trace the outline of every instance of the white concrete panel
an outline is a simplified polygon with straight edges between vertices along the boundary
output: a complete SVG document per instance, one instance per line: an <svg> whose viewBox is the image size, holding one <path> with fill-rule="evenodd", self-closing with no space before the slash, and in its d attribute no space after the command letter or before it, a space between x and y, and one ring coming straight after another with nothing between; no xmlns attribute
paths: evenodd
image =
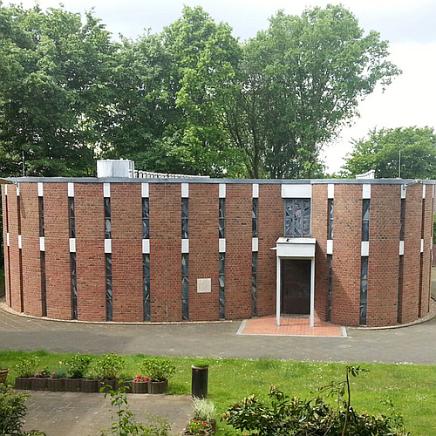
<svg viewBox="0 0 436 436"><path fill-rule="evenodd" d="M18 235L18 248L21 249L22 249L22 235Z"/></svg>
<svg viewBox="0 0 436 436"><path fill-rule="evenodd" d="M10 236L8 232L6 235L6 238L7 246L10 246Z"/></svg>
<svg viewBox="0 0 436 436"><path fill-rule="evenodd" d="M328 184L328 199L334 199L334 186L335 188L334 184Z"/></svg>
<svg viewBox="0 0 436 436"><path fill-rule="evenodd" d="M69 238L69 250L71 253L75 253L76 251L76 239L74 238Z"/></svg>
<svg viewBox="0 0 436 436"><path fill-rule="evenodd" d="M181 246L181 252L184 253L189 253L189 239L182 239Z"/></svg>
<svg viewBox="0 0 436 436"><path fill-rule="evenodd" d="M226 252L226 240L224 238L220 238L219 241L219 251L220 253L225 252Z"/></svg>
<svg viewBox="0 0 436 436"><path fill-rule="evenodd" d="M20 194L20 186L21 185L17 184L16 191L16 195L19 196Z"/></svg>
<svg viewBox="0 0 436 436"><path fill-rule="evenodd" d="M369 241L362 241L361 244L361 256L369 256Z"/></svg>
<svg viewBox="0 0 436 436"><path fill-rule="evenodd" d="M399 244L399 255L401 255L399 256L404 255L404 241L400 241Z"/></svg>
<svg viewBox="0 0 436 436"><path fill-rule="evenodd" d="M103 190L104 196L105 198L109 198L111 196L110 191L110 183L103 183Z"/></svg>
<svg viewBox="0 0 436 436"><path fill-rule="evenodd" d="M371 197L371 185L369 184L363 184L362 187L362 199L370 199Z"/></svg>
<svg viewBox="0 0 436 436"><path fill-rule="evenodd" d="M425 199L426 195L426 186L427 185L423 184L422 189L422 198Z"/></svg>
<svg viewBox="0 0 436 436"><path fill-rule="evenodd" d="M181 183L181 197L184 198L189 198L189 184L187 183Z"/></svg>
<svg viewBox="0 0 436 436"><path fill-rule="evenodd" d="M43 184L42 182L38 182L37 185L37 189L38 197L43 197Z"/></svg>
<svg viewBox="0 0 436 436"><path fill-rule="evenodd" d="M252 250L253 252L257 252L258 250L258 239L257 237L253 237L252 240Z"/></svg>
<svg viewBox="0 0 436 436"><path fill-rule="evenodd" d="M142 239L142 253L145 254L150 254L150 240L148 239Z"/></svg>
<svg viewBox="0 0 436 436"><path fill-rule="evenodd" d="M39 239L40 251L45 251L45 239L44 237L40 237Z"/></svg>
<svg viewBox="0 0 436 436"><path fill-rule="evenodd" d="M198 278L197 281L197 293L211 293L211 278Z"/></svg>
<svg viewBox="0 0 436 436"><path fill-rule="evenodd" d="M401 185L401 199L405 199L406 198L407 186L405 185Z"/></svg>
<svg viewBox="0 0 436 436"><path fill-rule="evenodd" d="M4 191L5 195L8 195L8 185L6 185L8 184L4 185Z"/></svg>
<svg viewBox="0 0 436 436"><path fill-rule="evenodd" d="M69 182L68 185L68 197L74 197L75 193L74 195L74 183Z"/></svg>
<svg viewBox="0 0 436 436"><path fill-rule="evenodd" d="M254 198L258 198L259 196L259 184L253 184L252 187L252 197Z"/></svg>
<svg viewBox="0 0 436 436"><path fill-rule="evenodd" d="M109 254L112 253L112 240L110 239L105 239L104 242L104 250L105 254Z"/></svg>
<svg viewBox="0 0 436 436"><path fill-rule="evenodd" d="M141 192L142 198L148 198L149 196L149 183L141 183Z"/></svg>
<svg viewBox="0 0 436 436"><path fill-rule="evenodd" d="M312 184L281 184L281 194L282 198L312 198Z"/></svg>
<svg viewBox="0 0 436 436"><path fill-rule="evenodd" d="M424 239L421 239L420 244L420 252L423 253L424 251Z"/></svg>
<svg viewBox="0 0 436 436"><path fill-rule="evenodd" d="M226 198L226 184L220 183L219 186L219 198Z"/></svg>
<svg viewBox="0 0 436 436"><path fill-rule="evenodd" d="M277 257L290 258L315 258L315 251L316 239L312 238L290 238L280 237L276 242L276 253Z"/></svg>
<svg viewBox="0 0 436 436"><path fill-rule="evenodd" d="M333 253L333 240L327 240L327 243L326 252L328 255L332 255Z"/></svg>

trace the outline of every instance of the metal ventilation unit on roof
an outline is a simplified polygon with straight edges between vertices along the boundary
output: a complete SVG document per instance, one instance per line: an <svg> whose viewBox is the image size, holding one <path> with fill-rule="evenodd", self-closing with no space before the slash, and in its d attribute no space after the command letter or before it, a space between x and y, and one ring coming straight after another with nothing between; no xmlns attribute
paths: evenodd
<svg viewBox="0 0 436 436"><path fill-rule="evenodd" d="M130 178L134 178L135 168L134 161L128 160L97 160L97 177L100 178L115 177Z"/></svg>
<svg viewBox="0 0 436 436"><path fill-rule="evenodd" d="M356 175L356 179L375 179L375 170L369 170L368 172L361 174Z"/></svg>

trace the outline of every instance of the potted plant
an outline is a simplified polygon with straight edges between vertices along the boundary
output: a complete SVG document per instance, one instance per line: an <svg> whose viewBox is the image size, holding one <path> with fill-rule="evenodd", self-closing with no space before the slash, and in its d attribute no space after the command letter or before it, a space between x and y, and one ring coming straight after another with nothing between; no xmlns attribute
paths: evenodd
<svg viewBox="0 0 436 436"><path fill-rule="evenodd" d="M47 382L50 375L48 368L43 368L43 369L36 372L35 373L31 379L31 388L32 390L41 391L47 390Z"/></svg>
<svg viewBox="0 0 436 436"><path fill-rule="evenodd" d="M150 393L155 394L161 394L166 392L168 388L168 378L174 374L175 370L175 366L171 364L170 360L154 358L150 358L143 361L142 367L142 371L150 377Z"/></svg>
<svg viewBox="0 0 436 436"><path fill-rule="evenodd" d="M132 381L132 392L135 393L140 394L144 394L149 392L150 377L145 376L141 375L136 375L134 379Z"/></svg>
<svg viewBox="0 0 436 436"><path fill-rule="evenodd" d="M78 353L64 363L67 371L68 378L65 381L65 391L77 392L81 390L81 380L90 363L91 359L89 356L83 355Z"/></svg>
<svg viewBox="0 0 436 436"><path fill-rule="evenodd" d="M61 392L65 390L66 371L62 368L61 368L57 370L53 372L52 372L50 377L47 381L47 387L49 391L57 392Z"/></svg>
<svg viewBox="0 0 436 436"><path fill-rule="evenodd" d="M109 353L102 356L95 361L94 370L95 373L99 382L100 389L109 389L113 390L117 388L117 381L125 365L124 359L120 356L113 353Z"/></svg>
<svg viewBox="0 0 436 436"><path fill-rule="evenodd" d="M6 368L0 368L0 384L6 384L6 380L8 375L8 369Z"/></svg>
<svg viewBox="0 0 436 436"><path fill-rule="evenodd" d="M29 357L24 357L20 359L15 367L15 371L17 374L15 381L15 388L18 389L28 390L31 389L31 378L34 374L36 370L39 360L36 356L31 356Z"/></svg>
<svg viewBox="0 0 436 436"><path fill-rule="evenodd" d="M185 430L185 435L194 435L209 436L215 434L216 430L216 413L214 404L209 400L193 397L193 410L194 408L193 418L189 422Z"/></svg>

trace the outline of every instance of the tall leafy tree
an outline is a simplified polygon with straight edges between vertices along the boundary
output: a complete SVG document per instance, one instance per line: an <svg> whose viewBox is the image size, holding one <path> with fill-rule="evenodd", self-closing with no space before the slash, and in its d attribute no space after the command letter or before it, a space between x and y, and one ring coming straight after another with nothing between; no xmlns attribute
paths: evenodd
<svg viewBox="0 0 436 436"><path fill-rule="evenodd" d="M353 176L373 169L377 178L394 178L398 177L414 179L436 179L436 135L433 129L429 127L420 128L416 127L404 127L400 128L372 130L367 137L354 142L352 152L348 157L343 169L343 176Z"/></svg>
<svg viewBox="0 0 436 436"><path fill-rule="evenodd" d="M347 121L355 115L359 101L373 91L378 82L385 87L399 71L388 59L388 45L375 31L365 34L355 17L343 7L330 5L325 8L315 8L307 10L300 16L291 16L280 12L271 18L269 28L260 32L244 44L238 79L238 92L232 105L226 107L227 122L234 144L244 151L250 177L301 177L312 176L320 170L318 158L321 146L331 139Z"/></svg>

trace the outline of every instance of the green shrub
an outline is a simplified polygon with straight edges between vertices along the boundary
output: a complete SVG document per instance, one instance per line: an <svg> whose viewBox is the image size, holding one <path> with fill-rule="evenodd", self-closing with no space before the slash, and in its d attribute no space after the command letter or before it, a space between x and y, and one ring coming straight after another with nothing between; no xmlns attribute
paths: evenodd
<svg viewBox="0 0 436 436"><path fill-rule="evenodd" d="M105 380L110 380L119 378L120 375L125 366L125 362L124 358L116 354L112 353L108 353L96 359L93 366L93 370L98 379Z"/></svg>
<svg viewBox="0 0 436 436"><path fill-rule="evenodd" d="M90 365L91 359L89 356L78 353L64 363L68 377L73 378L82 378Z"/></svg>
<svg viewBox="0 0 436 436"><path fill-rule="evenodd" d="M15 367L15 370L17 374L17 377L32 377L35 373L37 369L39 362L39 358L35 356L30 356L28 357L24 357L19 360Z"/></svg>
<svg viewBox="0 0 436 436"><path fill-rule="evenodd" d="M193 398L193 415L194 419L196 419L209 422L215 419L215 415L216 413L214 404L210 400L197 398Z"/></svg>
<svg viewBox="0 0 436 436"><path fill-rule="evenodd" d="M275 387L271 387L268 401L262 400L252 395L229 408L222 418L237 430L261 436L316 435L326 435L330 436L343 435L352 436L356 435L363 436L379 435L392 436L399 436L409 434L404 430L402 418L397 415L389 416L384 415L376 416L357 413L351 405L351 395L349 377L357 375L359 368L347 367L346 380L338 383L333 383L326 388L339 399L339 406L332 407L320 397L310 400L289 397Z"/></svg>
<svg viewBox="0 0 436 436"><path fill-rule="evenodd" d="M29 395L21 393L16 393L11 389L3 385L0 385L0 435L23 435L44 436L44 433L36 431L24 432L22 428L27 409L25 403L26 399Z"/></svg>
<svg viewBox="0 0 436 436"><path fill-rule="evenodd" d="M153 358L148 359L144 360L141 367L144 374L150 377L152 381L163 381L167 380L173 375L175 371L175 367L168 359Z"/></svg>

